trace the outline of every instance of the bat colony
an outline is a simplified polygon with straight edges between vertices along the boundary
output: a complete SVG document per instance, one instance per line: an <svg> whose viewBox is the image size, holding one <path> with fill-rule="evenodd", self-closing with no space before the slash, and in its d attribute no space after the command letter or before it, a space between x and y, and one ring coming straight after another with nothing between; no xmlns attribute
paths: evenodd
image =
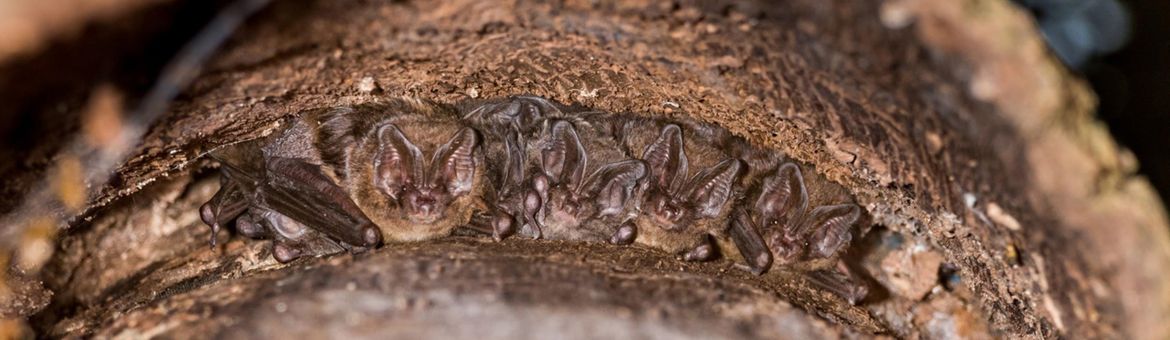
<svg viewBox="0 0 1170 340"><path fill-rule="evenodd" d="M795 162L785 162L781 153L756 147L719 127L694 121L647 118L560 105L538 97L523 96L450 105L414 100L400 100L308 111L287 120L283 130L265 138L234 145L211 153L222 165L221 189L200 209L201 217L212 229L212 245L219 230L232 224L243 237L271 239L274 259L285 263L299 257L370 249L386 243L417 241L448 236L459 227L492 235L497 241L515 234L535 238L639 245L676 254L688 261L707 261L723 255L759 276L775 265L803 271L816 284L855 303L865 297L867 290L837 259L851 241L862 212L845 190Z"/></svg>

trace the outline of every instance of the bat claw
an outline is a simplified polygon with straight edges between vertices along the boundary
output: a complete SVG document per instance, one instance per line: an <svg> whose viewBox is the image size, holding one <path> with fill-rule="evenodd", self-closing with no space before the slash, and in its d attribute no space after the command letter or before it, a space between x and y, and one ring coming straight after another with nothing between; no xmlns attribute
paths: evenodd
<svg viewBox="0 0 1170 340"><path fill-rule="evenodd" d="M754 275L759 275L763 273L757 273L755 269L751 266L739 263L734 263L733 266L737 269L752 273Z"/></svg>
<svg viewBox="0 0 1170 340"><path fill-rule="evenodd" d="M207 202L200 207L199 211L201 220L211 228L211 234L209 239L210 247L213 248L218 244L216 238L221 228L215 216L211 202Z"/></svg>
<svg viewBox="0 0 1170 340"><path fill-rule="evenodd" d="M768 270L772 262L772 257L770 253L765 251L765 252L759 254L753 261L751 267L751 272L756 275L761 275Z"/></svg>

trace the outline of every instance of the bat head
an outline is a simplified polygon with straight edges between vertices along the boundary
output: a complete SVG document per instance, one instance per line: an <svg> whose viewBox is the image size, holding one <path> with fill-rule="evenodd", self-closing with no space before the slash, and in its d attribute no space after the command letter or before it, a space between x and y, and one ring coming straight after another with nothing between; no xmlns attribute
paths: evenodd
<svg viewBox="0 0 1170 340"><path fill-rule="evenodd" d="M637 182L646 175L646 167L643 162L636 160L625 160L604 165L586 177L585 173L589 158L576 130L571 123L564 121L556 121L550 128L541 151L540 173L533 179L533 186L537 193L546 198L542 208L544 224L556 227L576 227L589 218L615 216L623 212Z"/></svg>
<svg viewBox="0 0 1170 340"><path fill-rule="evenodd" d="M801 255L802 246L797 233L799 219L805 213L809 201L805 183L799 167L792 163L786 163L778 168L774 174L764 178L761 184L761 191L755 202L754 208L761 228L769 247L775 256L778 263L792 263Z"/></svg>
<svg viewBox="0 0 1170 340"><path fill-rule="evenodd" d="M404 218L414 223L429 224L441 219L452 202L471 191L477 168L475 154L480 142L479 137L473 129L463 128L458 131L445 143L437 147L429 161L423 158L423 153L402 132L395 124L387 124L377 129L379 148L374 165L375 169L374 184L381 192L396 202Z"/></svg>
<svg viewBox="0 0 1170 340"><path fill-rule="evenodd" d="M721 216L733 192L733 186L737 179L742 166L740 161L735 159L726 159L712 166L702 170L693 177L688 178L688 161L683 144L681 127L671 124L663 128L658 138L645 148L641 159L648 164L649 171L641 208L643 214L647 214L657 225L667 230L680 231L685 229L696 220Z"/></svg>
<svg viewBox="0 0 1170 340"><path fill-rule="evenodd" d="M850 228L860 219L860 208L855 204L824 205L809 210L809 199L805 181L798 166L792 163L786 163L778 168L774 174L763 179L760 193L756 200L754 207L761 228L770 249L774 253L777 263L784 264L795 262L807 255L819 258L829 258L851 241Z"/></svg>

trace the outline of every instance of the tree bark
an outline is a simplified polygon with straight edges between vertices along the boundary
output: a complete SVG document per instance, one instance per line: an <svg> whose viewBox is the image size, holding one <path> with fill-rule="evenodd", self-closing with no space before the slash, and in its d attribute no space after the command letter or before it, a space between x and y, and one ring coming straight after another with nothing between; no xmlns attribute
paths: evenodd
<svg viewBox="0 0 1170 340"><path fill-rule="evenodd" d="M530 337L567 332L582 337L800 338L884 334L900 337L1166 337L1170 294L1165 283L1170 236L1159 202L1143 179L1133 176L1134 165L1091 117L1092 94L1051 59L1025 17L1002 1L794 1L781 3L519 2L498 1L416 2L321 1L277 3L237 35L155 128L88 209L85 221L65 232L41 277L53 297L31 317L33 328L45 336L112 335L194 337L307 334L419 337ZM275 264L262 244L235 239L210 249L196 209L217 187L202 156L211 148L268 134L278 119L307 109L365 102L389 96L413 96L445 102L529 93L609 111L662 116L688 116L720 125L758 145L780 150L847 188L872 218L873 230L853 254L882 292L860 307L838 304L832 295L781 276L754 277L724 262L691 264L640 248L524 240L495 243L467 236L415 244L394 244L370 253ZM903 240L903 247L882 247L890 239Z"/></svg>

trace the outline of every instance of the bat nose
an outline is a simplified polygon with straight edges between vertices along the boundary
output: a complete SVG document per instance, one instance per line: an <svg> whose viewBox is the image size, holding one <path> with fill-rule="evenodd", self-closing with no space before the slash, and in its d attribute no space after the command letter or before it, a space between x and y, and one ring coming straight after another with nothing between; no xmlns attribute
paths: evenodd
<svg viewBox="0 0 1170 340"><path fill-rule="evenodd" d="M665 219L669 221L673 221L677 220L681 213L679 208L673 205L669 204L665 204L660 208L659 212Z"/></svg>
<svg viewBox="0 0 1170 340"><path fill-rule="evenodd" d="M424 214L429 214L433 213L436 209L437 201L433 196L423 192L420 193L412 197L412 204L417 212Z"/></svg>

